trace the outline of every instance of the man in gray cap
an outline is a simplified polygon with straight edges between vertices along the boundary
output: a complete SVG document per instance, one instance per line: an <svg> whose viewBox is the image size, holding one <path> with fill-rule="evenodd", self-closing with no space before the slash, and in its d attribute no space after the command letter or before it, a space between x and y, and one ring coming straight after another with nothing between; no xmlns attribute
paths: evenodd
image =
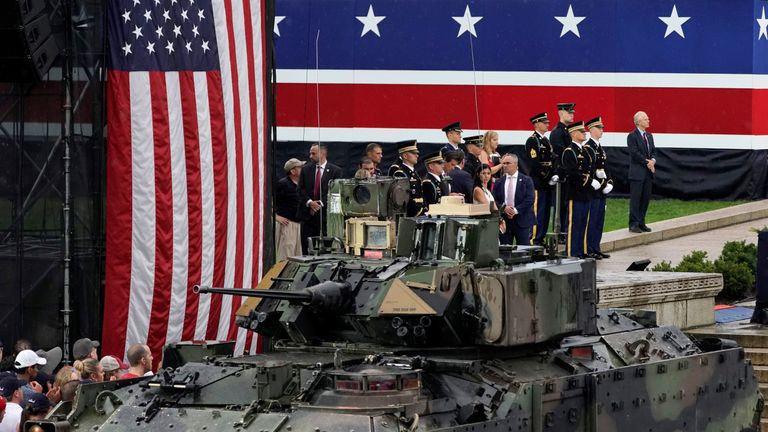
<svg viewBox="0 0 768 432"><path fill-rule="evenodd" d="M97 348L101 345L98 341L91 340L87 338L81 338L74 343L72 353L75 360L82 360L86 358L92 358L98 360Z"/></svg>
<svg viewBox="0 0 768 432"><path fill-rule="evenodd" d="M286 175L277 182L275 194L275 218L277 223L275 228L276 250L276 261L280 261L290 256L301 255L300 219L298 220L300 200L298 189L298 183L302 167L306 163L295 158L291 158L283 165Z"/></svg>

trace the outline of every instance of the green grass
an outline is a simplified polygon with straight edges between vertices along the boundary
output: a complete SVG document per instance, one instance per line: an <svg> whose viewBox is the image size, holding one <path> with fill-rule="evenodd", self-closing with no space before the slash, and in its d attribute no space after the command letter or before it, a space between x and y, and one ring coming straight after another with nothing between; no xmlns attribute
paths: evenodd
<svg viewBox="0 0 768 432"><path fill-rule="evenodd" d="M668 199L662 200L652 199L646 216L646 223L651 223L660 221L718 209L745 203L750 201L688 201ZM629 200L625 198L608 198L607 205L604 232L621 229L627 229L628 225L629 205Z"/></svg>

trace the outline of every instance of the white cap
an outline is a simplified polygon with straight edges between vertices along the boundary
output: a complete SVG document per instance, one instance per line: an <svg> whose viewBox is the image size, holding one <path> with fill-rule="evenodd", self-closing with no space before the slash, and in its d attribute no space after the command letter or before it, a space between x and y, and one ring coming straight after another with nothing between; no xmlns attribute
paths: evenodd
<svg viewBox="0 0 768 432"><path fill-rule="evenodd" d="M47 362L47 360L37 355L34 351L28 349L20 352L17 355L15 359L14 366L17 368L22 368L29 367L35 365L45 365Z"/></svg>

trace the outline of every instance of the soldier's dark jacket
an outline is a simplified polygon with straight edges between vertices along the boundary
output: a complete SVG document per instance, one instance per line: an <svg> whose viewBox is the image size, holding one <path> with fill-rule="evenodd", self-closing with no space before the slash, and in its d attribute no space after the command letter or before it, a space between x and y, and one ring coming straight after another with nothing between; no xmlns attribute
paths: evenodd
<svg viewBox="0 0 768 432"><path fill-rule="evenodd" d="M410 193L411 193L407 208L407 216L411 217L421 215L425 210L421 180L418 174L410 168L401 159L389 168L388 176L398 178L404 178L409 179L410 189Z"/></svg>
<svg viewBox="0 0 768 432"><path fill-rule="evenodd" d="M562 169L565 176L565 181L564 196L566 200L589 201L593 196L593 190L591 183L594 178L592 169L593 163L593 150L585 146L581 147L577 144L572 142L569 146L564 149L561 158Z"/></svg>
<svg viewBox="0 0 768 432"><path fill-rule="evenodd" d="M594 179L600 182L600 187L595 193L602 195L603 193L603 189L609 184L613 184L613 180L605 169L606 165L607 155L603 147L597 142L591 138L584 144L592 150L593 162L593 174L595 174ZM602 179L597 177L596 174L597 170L603 170L606 174L606 178Z"/></svg>
<svg viewBox="0 0 768 432"><path fill-rule="evenodd" d="M548 183L551 178L554 174L554 155L552 147L547 137L542 136L535 132L526 140L524 157L530 170L529 174L532 178L536 189L543 189L552 187Z"/></svg>
<svg viewBox="0 0 768 432"><path fill-rule="evenodd" d="M441 197L447 193L445 183L442 179L437 179L434 175L427 173L422 181L422 188L424 199L424 205L427 206L431 204L435 204L440 202Z"/></svg>

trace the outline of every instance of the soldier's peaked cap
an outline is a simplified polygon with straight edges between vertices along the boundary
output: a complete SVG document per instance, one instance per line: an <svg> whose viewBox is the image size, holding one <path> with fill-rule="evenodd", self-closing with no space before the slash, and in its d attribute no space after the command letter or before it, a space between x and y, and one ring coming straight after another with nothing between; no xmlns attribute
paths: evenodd
<svg viewBox="0 0 768 432"><path fill-rule="evenodd" d="M483 135L478 135L474 136L466 137L465 136L464 141L466 144L472 144L482 146L483 142Z"/></svg>
<svg viewBox="0 0 768 432"><path fill-rule="evenodd" d="M585 131L585 126L583 121L578 121L580 122L575 122L569 126L568 127L567 129L569 133L581 130L581 131Z"/></svg>
<svg viewBox="0 0 768 432"><path fill-rule="evenodd" d="M438 162L442 162L443 160L440 150L436 152L434 152L427 155L423 158L423 162L424 164L428 164Z"/></svg>
<svg viewBox="0 0 768 432"><path fill-rule="evenodd" d="M401 141L396 143L399 155L406 152L418 152L417 140L407 140L405 141Z"/></svg>
<svg viewBox="0 0 768 432"><path fill-rule="evenodd" d="M586 124L587 129L589 129L593 127L603 127L604 125L600 116L597 117L587 121Z"/></svg>
<svg viewBox="0 0 768 432"><path fill-rule="evenodd" d="M573 112L575 108L576 103L558 103L557 106L558 110L564 110L569 112Z"/></svg>
<svg viewBox="0 0 768 432"><path fill-rule="evenodd" d="M548 121L548 116L546 112L542 112L533 116L529 119L531 123L535 124L535 123L544 121Z"/></svg>
<svg viewBox="0 0 768 432"><path fill-rule="evenodd" d="M442 128L442 131L448 133L446 132L455 131L462 132L460 121L458 121L453 123L449 124Z"/></svg>

